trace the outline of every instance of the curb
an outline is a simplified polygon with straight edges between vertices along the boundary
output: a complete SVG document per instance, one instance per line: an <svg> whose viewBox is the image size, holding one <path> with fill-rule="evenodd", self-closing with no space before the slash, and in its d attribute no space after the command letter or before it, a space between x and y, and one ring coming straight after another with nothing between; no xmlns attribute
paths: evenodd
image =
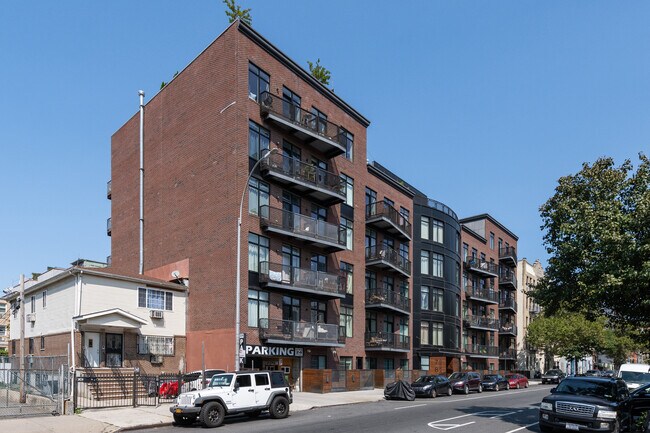
<svg viewBox="0 0 650 433"><path fill-rule="evenodd" d="M140 425L123 427L115 431L119 432L134 431L134 430L149 429L160 427L164 427L173 426L173 422L163 422L165 423L148 424L144 424Z"/></svg>

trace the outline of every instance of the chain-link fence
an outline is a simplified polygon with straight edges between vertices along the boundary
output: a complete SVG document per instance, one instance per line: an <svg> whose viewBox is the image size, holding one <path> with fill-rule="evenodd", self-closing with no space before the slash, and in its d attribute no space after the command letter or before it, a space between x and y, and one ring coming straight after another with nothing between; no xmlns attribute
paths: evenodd
<svg viewBox="0 0 650 433"><path fill-rule="evenodd" d="M24 371L20 370L20 358L16 356L8 357L0 357L0 418L49 413L58 414L63 412L64 401L70 398L70 376L66 356L44 357L29 356L25 356ZM20 399L23 392L25 399Z"/></svg>

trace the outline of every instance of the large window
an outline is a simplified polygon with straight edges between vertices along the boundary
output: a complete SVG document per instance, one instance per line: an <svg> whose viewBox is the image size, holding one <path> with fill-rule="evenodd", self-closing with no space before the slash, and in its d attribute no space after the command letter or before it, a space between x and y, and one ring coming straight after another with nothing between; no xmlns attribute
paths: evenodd
<svg viewBox="0 0 650 433"><path fill-rule="evenodd" d="M260 215L260 207L265 205L268 206L269 202L270 188L268 184L253 177L251 177L249 183L249 213L255 215Z"/></svg>
<svg viewBox="0 0 650 433"><path fill-rule="evenodd" d="M430 287L426 286L421 286L421 309L424 310L429 310L430 308Z"/></svg>
<svg viewBox="0 0 650 433"><path fill-rule="evenodd" d="M431 323L431 334L432 340L431 344L434 345L443 345L443 323L436 322L432 322L434 323Z"/></svg>
<svg viewBox="0 0 650 433"><path fill-rule="evenodd" d="M296 122L300 122L301 112L299 108L301 105L301 97L289 89L283 86L283 115Z"/></svg>
<svg viewBox="0 0 650 433"><path fill-rule="evenodd" d="M47 291L43 291L42 294L42 308L45 309L47 305Z"/></svg>
<svg viewBox="0 0 650 433"><path fill-rule="evenodd" d="M345 331L345 337L349 338L353 337L353 308L346 306L341 306L340 321L340 325Z"/></svg>
<svg viewBox="0 0 650 433"><path fill-rule="evenodd" d="M344 231L345 235L346 249L351 250L353 249L353 221L345 218L341 218L340 228Z"/></svg>
<svg viewBox="0 0 650 433"><path fill-rule="evenodd" d="M421 219L421 238L424 239L429 239L430 237L430 231L429 220L426 216L422 216Z"/></svg>
<svg viewBox="0 0 650 433"><path fill-rule="evenodd" d="M174 356L174 337L140 335L138 338L138 353L141 354L163 355Z"/></svg>
<svg viewBox="0 0 650 433"><path fill-rule="evenodd" d="M439 288L432 288L431 292L432 304L432 309L435 311L443 311L444 305L444 290Z"/></svg>
<svg viewBox="0 0 650 433"><path fill-rule="evenodd" d="M353 294L353 272L354 268L352 264L341 261L340 264L340 269L342 272L342 278L344 278L344 282L347 294Z"/></svg>
<svg viewBox="0 0 650 433"><path fill-rule="evenodd" d="M257 160L266 154L263 151L269 150L270 134L268 130L257 124L255 122L249 121L249 156Z"/></svg>
<svg viewBox="0 0 650 433"><path fill-rule="evenodd" d="M310 301L310 307L311 323L327 323L327 306L326 302L318 301Z"/></svg>
<svg viewBox="0 0 650 433"><path fill-rule="evenodd" d="M267 292L251 289L248 290L248 326L254 328L265 325L265 323L260 324L260 319L269 319L269 293Z"/></svg>
<svg viewBox="0 0 650 433"><path fill-rule="evenodd" d="M254 272L260 272L260 262L269 262L269 246L270 242L268 238L253 233L249 233L248 240L248 270Z"/></svg>
<svg viewBox="0 0 650 433"><path fill-rule="evenodd" d="M431 253L432 259L432 275L436 277L441 277L441 279L444 275L444 256L440 254L433 253L432 255Z"/></svg>
<svg viewBox="0 0 650 433"><path fill-rule="evenodd" d="M314 369L325 369L327 368L326 357L325 355L312 355L311 358L311 368Z"/></svg>
<svg viewBox="0 0 650 433"><path fill-rule="evenodd" d="M489 243L490 249L493 250L494 250L495 242L495 234L492 232L490 232Z"/></svg>
<svg viewBox="0 0 650 433"><path fill-rule="evenodd" d="M435 242L439 243L443 243L444 241L444 223L441 221L433 219L432 221L431 219L432 231L432 240Z"/></svg>
<svg viewBox="0 0 650 433"><path fill-rule="evenodd" d="M421 345L429 345L430 343L430 329L429 322L423 321L421 322L420 333L420 339Z"/></svg>
<svg viewBox="0 0 650 433"><path fill-rule="evenodd" d="M424 275L428 275L430 272L430 252L422 249L421 254L421 266L420 273Z"/></svg>
<svg viewBox="0 0 650 433"><path fill-rule="evenodd" d="M345 200L345 204L354 207L354 179L342 173L339 175L343 182L343 186L345 194L346 199Z"/></svg>
<svg viewBox="0 0 650 433"><path fill-rule="evenodd" d="M167 310L171 311L173 308L173 293L160 290L145 288L138 288L138 307L147 308L157 310Z"/></svg>
<svg viewBox="0 0 650 433"><path fill-rule="evenodd" d="M345 155L346 159L353 161L353 155L354 137L351 133L341 127L341 132L340 134L341 138L341 142L345 148Z"/></svg>
<svg viewBox="0 0 650 433"><path fill-rule="evenodd" d="M261 93L269 91L270 81L270 76L265 72L252 63L249 63L249 97L259 102L259 97Z"/></svg>

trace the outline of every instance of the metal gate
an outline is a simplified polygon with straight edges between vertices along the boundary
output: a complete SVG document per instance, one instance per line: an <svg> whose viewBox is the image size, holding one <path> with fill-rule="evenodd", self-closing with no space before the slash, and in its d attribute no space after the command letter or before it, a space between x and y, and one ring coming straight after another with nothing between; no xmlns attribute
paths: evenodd
<svg viewBox="0 0 650 433"><path fill-rule="evenodd" d="M81 409L119 407L158 406L158 397L159 381L158 376L142 374L135 372L123 372L119 371L107 372L95 372L91 369L75 372L74 383L74 409Z"/></svg>

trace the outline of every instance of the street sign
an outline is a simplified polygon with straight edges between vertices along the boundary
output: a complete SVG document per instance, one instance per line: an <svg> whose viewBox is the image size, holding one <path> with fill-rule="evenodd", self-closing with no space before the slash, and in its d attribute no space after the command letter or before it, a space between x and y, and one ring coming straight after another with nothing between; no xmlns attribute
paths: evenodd
<svg viewBox="0 0 650 433"><path fill-rule="evenodd" d="M241 367L245 364L246 356L246 334L244 333L240 333L239 338L239 361Z"/></svg>

